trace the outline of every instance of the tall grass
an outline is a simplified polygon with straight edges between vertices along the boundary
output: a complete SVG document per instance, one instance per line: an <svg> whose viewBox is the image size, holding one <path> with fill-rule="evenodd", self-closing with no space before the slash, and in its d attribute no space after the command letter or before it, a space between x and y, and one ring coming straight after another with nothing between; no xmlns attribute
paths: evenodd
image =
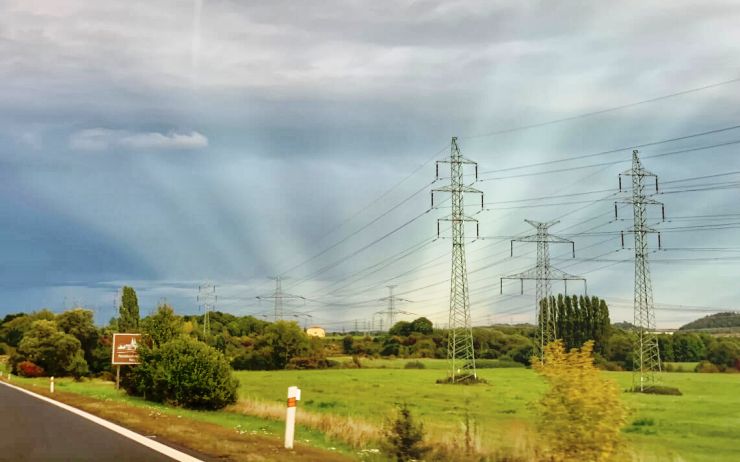
<svg viewBox="0 0 740 462"><path fill-rule="evenodd" d="M296 424L320 431L330 437L346 443L355 448L366 448L371 445L377 445L381 439L381 429L377 426L362 420L351 417L325 413L315 413L301 409L296 415ZM285 420L286 408L282 404L242 398L234 405L228 407L226 411L241 413L252 416L274 420Z"/></svg>

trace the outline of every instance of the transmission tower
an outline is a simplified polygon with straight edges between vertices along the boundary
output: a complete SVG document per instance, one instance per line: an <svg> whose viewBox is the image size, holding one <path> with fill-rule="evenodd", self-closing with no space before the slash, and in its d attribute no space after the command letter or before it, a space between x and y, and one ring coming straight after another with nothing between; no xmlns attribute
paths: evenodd
<svg viewBox="0 0 740 462"><path fill-rule="evenodd" d="M394 296L393 291L396 286L387 286L389 290L389 296L380 299L380 301L388 301L388 307L386 311L379 311L375 314L387 315L388 321L388 327L389 329L395 325L396 321L396 316L399 314L413 314L408 312L399 310L396 309L396 302L412 302L409 300L405 299ZM380 318L381 326L381 332L382 330L382 318Z"/></svg>
<svg viewBox="0 0 740 462"><path fill-rule="evenodd" d="M516 239L511 241L511 256L513 256L513 242L537 243L537 263L535 267L520 273L505 276L500 279L501 293L503 293L503 279L519 279L521 284L521 293L523 294L524 280L536 280L536 294L535 305L538 328L536 346L541 361L543 359L545 345L557 339L555 311L551 303L551 281L556 280L564 281L566 295L567 293L567 280L582 280L586 289L586 278L569 274L552 266L550 262L549 246L551 243L558 244L570 244L572 248L572 255L575 259L575 249L574 242L549 233L549 228L560 221L544 222L538 222L530 220L524 220L536 229L536 233Z"/></svg>
<svg viewBox="0 0 740 462"><path fill-rule="evenodd" d="M213 283L205 283L198 286L198 293L197 300L201 309L204 313L203 326L204 338L210 338L210 326L209 313L215 310L217 300L216 287Z"/></svg>
<svg viewBox="0 0 740 462"><path fill-rule="evenodd" d="M655 177L655 191L658 192L658 176L644 169L640 161L637 150L632 150L632 168L620 174L619 179L619 188L622 192L621 176L632 176L632 196L615 202L615 219L618 214L618 203L627 203L633 206L633 227L626 232L634 234L635 267L634 280L634 318L633 323L636 327L634 352L639 364L633 375L633 388L635 388L639 373L639 390L643 392L646 385L655 385L655 372L660 372L661 368L658 344L655 334L655 320L653 294L648 259L648 246L647 237L648 233L658 233L658 248L661 248L660 233L647 225L647 205L661 205L661 218L665 220L665 209L663 204L648 197L645 192L644 180L648 177ZM624 249L624 233L622 232L622 246Z"/></svg>
<svg viewBox="0 0 740 462"><path fill-rule="evenodd" d="M280 276L272 277L276 282L275 291L271 295L255 297L260 300L274 300L274 321L283 320L284 318L283 301L286 299L299 299L305 301L305 297L297 295L287 294L282 291L282 279Z"/></svg>
<svg viewBox="0 0 740 462"><path fill-rule="evenodd" d="M477 163L462 157L457 142L457 137L452 137L450 158L436 163L436 179L439 179L439 163L450 163L450 185L431 190L431 205L434 207L434 192L451 193L451 216L437 220L438 237L440 233L440 221L450 221L452 230L452 258L449 321L448 352L447 356L450 364L449 379L452 383L477 379L470 312L469 292L465 252L464 232L465 222L476 222L476 235L479 236L478 220L465 215L465 206L464 197L466 193L480 194L481 211L483 207L483 192L463 183L464 165L469 164L475 166L475 178L477 182L478 174Z"/></svg>

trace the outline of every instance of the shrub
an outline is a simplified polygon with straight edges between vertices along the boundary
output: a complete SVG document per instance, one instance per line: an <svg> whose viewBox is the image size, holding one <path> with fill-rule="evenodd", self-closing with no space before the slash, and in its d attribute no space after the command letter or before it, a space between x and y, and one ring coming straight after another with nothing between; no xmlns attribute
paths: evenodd
<svg viewBox="0 0 740 462"><path fill-rule="evenodd" d="M704 373L716 373L720 372L720 368L716 365L708 361L704 360L699 363L695 368L695 372Z"/></svg>
<svg viewBox="0 0 740 462"><path fill-rule="evenodd" d="M157 347L151 348L141 345L139 349L141 364L133 368L123 384L129 394L140 395L149 400L168 403L189 408L202 409L219 409L236 402L238 382L234 377L227 361L222 354L210 346L191 338L182 337L171 341Z"/></svg>
<svg viewBox="0 0 740 462"><path fill-rule="evenodd" d="M398 406L398 411L395 419L387 421L384 430L385 440L383 446L384 452L391 458L401 462L422 459L429 450L423 443L424 432L422 424L414 422L411 412L406 404Z"/></svg>
<svg viewBox="0 0 740 462"><path fill-rule="evenodd" d="M44 375L44 369L41 367L30 361L21 361L17 366L17 370L18 374L24 377L40 377Z"/></svg>
<svg viewBox="0 0 740 462"><path fill-rule="evenodd" d="M418 361L410 361L405 364L404 368L407 369L425 369L425 364L420 361L416 360Z"/></svg>
<svg viewBox="0 0 740 462"><path fill-rule="evenodd" d="M639 393L652 394L663 395L682 396L682 392L678 388L665 386L651 385L653 386L645 386L642 391L637 387L626 390L632 392Z"/></svg>
<svg viewBox="0 0 740 462"><path fill-rule="evenodd" d="M577 460L604 461L614 457L620 436L620 428L625 422L626 410L619 397L619 390L614 383L604 378L602 373L594 366L592 353L593 341L587 341L580 350L574 348L569 352L565 351L562 341L558 340L547 345L544 352L544 363L533 361L533 368L548 381L549 388L540 401L539 406L538 428L544 438L552 460Z"/></svg>

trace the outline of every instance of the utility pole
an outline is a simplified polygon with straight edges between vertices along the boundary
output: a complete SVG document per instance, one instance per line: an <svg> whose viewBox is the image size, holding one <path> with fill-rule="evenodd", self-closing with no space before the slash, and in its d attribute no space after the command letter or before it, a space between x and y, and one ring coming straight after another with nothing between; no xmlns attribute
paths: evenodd
<svg viewBox="0 0 740 462"><path fill-rule="evenodd" d="M217 302L216 287L213 283L207 282L198 286L198 292L197 301L204 314L203 327L204 336L207 340L210 336L210 323L209 316L210 312L214 311Z"/></svg>
<svg viewBox="0 0 740 462"><path fill-rule="evenodd" d="M549 245L553 243L558 244L570 244L572 248L572 255L575 259L575 249L574 242L549 233L549 228L560 221L542 222L524 220L536 229L536 233L516 239L511 241L511 256L513 257L514 242L537 243L537 263L535 267L520 273L505 276L500 279L501 293L503 293L503 279L519 279L521 284L521 293L523 294L524 280L536 280L535 310L538 328L537 336L535 344L541 362L544 357L544 347L549 343L557 339L555 311L552 305L551 292L552 287L551 280L564 280L566 296L567 294L567 280L582 280L586 291L586 278L569 274L552 266L550 262Z"/></svg>
<svg viewBox="0 0 740 462"><path fill-rule="evenodd" d="M388 307L386 311L379 311L375 314L387 315L388 319L388 327L389 329L395 325L396 321L396 317L399 313L402 314L413 314L405 311L401 311L396 309L396 302L412 302L409 300L405 299L394 296L393 291L395 287L394 285L387 286L389 290L389 296L380 299L379 301L388 301ZM381 319L381 332L382 330L382 316Z"/></svg>
<svg viewBox="0 0 740 462"><path fill-rule="evenodd" d="M619 188L622 192L621 176L632 176L632 186L631 197L615 202L615 219L618 214L618 203L627 203L633 206L633 227L626 232L634 234L635 267L634 278L634 324L637 330L635 338L634 350L635 356L638 361L638 367L633 374L633 389L637 388L635 384L639 376L639 385L640 391L644 391L644 386L655 385L655 372L661 372L659 349L655 329L655 320L653 294L648 259L648 246L647 237L648 233L658 233L658 248L661 248L660 233L647 225L647 205L661 205L661 218L665 221L665 209L663 204L648 197L645 192L644 180L648 177L655 177L655 193L659 190L657 175L645 170L640 161L637 150L632 150L632 168L620 174L619 179ZM624 232L622 232L621 238L624 249Z"/></svg>
<svg viewBox="0 0 740 462"><path fill-rule="evenodd" d="M287 294L282 291L282 279L280 276L272 277L276 282L275 290L272 295L266 296L258 296L257 299L262 300L274 300L274 321L283 320L284 316L283 305L283 299L300 299L305 301L305 297L297 295Z"/></svg>
<svg viewBox="0 0 740 462"><path fill-rule="evenodd" d="M450 221L452 230L452 255L448 342L449 380L453 383L477 380L471 320L464 236L465 222L476 222L476 236L479 236L478 220L465 215L464 197L466 193L480 194L480 204L483 211L483 192L463 183L464 169L465 164L475 166L475 180L479 179L477 163L462 157L457 142L457 137L451 139L451 153L449 159L436 162L436 179L439 179L439 163L450 163L450 185L431 190L431 204L434 209L434 192L451 193L451 215L437 221L438 237L440 233L440 221Z"/></svg>

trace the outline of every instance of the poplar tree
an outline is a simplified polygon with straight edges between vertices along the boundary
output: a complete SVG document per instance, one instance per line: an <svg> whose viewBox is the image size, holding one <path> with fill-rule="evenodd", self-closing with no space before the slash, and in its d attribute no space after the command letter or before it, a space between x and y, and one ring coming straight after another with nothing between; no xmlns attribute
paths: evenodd
<svg viewBox="0 0 740 462"><path fill-rule="evenodd" d="M124 286L122 292L121 306L119 308L118 330L121 332L138 332L140 319L138 302L135 290L132 287Z"/></svg>

